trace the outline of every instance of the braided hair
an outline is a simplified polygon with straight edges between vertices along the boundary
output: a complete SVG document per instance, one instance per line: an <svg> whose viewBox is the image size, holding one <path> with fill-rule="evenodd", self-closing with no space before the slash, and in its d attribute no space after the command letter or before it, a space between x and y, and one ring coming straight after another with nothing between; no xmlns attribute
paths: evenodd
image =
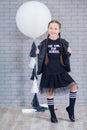
<svg viewBox="0 0 87 130"><path fill-rule="evenodd" d="M62 54L63 50L61 40L61 34L59 32L58 36L59 34L59 39L60 51L60 62L62 66L65 66L63 60ZM46 66L48 63L48 59L49 61L48 57L47 48L49 35L48 33L46 41L46 51L45 62ZM59 25L59 29L61 29L61 23L60 22L56 20L53 20L49 22L48 25L48 29L51 23L57 23Z"/></svg>

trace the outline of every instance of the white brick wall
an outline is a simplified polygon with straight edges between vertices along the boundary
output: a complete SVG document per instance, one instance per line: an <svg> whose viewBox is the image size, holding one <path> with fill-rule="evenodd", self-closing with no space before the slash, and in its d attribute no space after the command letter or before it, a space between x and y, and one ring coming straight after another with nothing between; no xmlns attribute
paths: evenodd
<svg viewBox="0 0 87 130"><path fill-rule="evenodd" d="M15 20L15 16L18 8L22 4L29 0L2 0L4 1L0 1L0 105L30 105L33 96L30 92L30 90L32 86L32 81L30 80L31 72L32 71L28 66L28 61L29 63L28 57L32 41L33 40L25 36L20 32L16 26ZM49 8L52 14L52 19L56 19L60 21L62 24L62 37L68 40L72 49L72 53L71 62L72 72L70 73L74 79L75 79L78 84L79 88L77 99L77 104L80 104L87 105L87 67L87 36L87 1L85 0L37 0L46 4ZM66 96L55 96L55 102L60 105L61 104L68 104L68 95L64 95ZM38 94L39 100L42 103L46 103L46 96ZM44 34L43 36L37 39L36 41L37 45L41 40L45 38ZM37 78L39 78L38 83L39 85L40 76Z"/></svg>

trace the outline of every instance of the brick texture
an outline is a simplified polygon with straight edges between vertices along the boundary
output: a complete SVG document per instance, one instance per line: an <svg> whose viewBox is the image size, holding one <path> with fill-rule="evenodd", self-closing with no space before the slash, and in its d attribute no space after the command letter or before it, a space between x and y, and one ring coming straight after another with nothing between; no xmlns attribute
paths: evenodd
<svg viewBox="0 0 87 130"><path fill-rule="evenodd" d="M26 105L30 106L31 100L32 102L33 95L30 91L32 86L32 82L30 79L31 74L32 70L29 67L29 53L31 45L33 41L33 40L25 36L20 32L16 26L15 18L17 10L20 6L20 5L29 0L2 0L4 1L0 1L0 105ZM78 84L79 87L77 97L77 104L83 105L87 105L87 0L37 0L42 2L47 5L50 10L52 15L52 19L56 19L60 21L62 24L62 37L69 41L71 48L72 48L71 65L72 72L70 72L70 74L75 80ZM55 96L55 103L59 105L63 105L68 104L68 95L57 96L59 95L57 93ZM38 96L40 103L46 103L46 95L44 95L38 94ZM37 44L46 37L46 34L36 39L36 44ZM38 86L40 81L40 76L38 76Z"/></svg>

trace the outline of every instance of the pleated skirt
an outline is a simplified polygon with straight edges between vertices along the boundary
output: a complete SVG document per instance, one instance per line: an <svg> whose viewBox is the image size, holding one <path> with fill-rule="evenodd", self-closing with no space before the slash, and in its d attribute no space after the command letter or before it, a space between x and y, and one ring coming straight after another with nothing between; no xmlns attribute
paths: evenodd
<svg viewBox="0 0 87 130"><path fill-rule="evenodd" d="M70 75L68 75L70 74L65 71L61 72L57 74L50 74L42 73L40 84L39 88L41 93L43 93L45 89L46 90L50 89L56 92L63 92L63 93L68 91L69 89L70 91L70 87L74 86L72 85L77 85L77 84L74 80Z"/></svg>

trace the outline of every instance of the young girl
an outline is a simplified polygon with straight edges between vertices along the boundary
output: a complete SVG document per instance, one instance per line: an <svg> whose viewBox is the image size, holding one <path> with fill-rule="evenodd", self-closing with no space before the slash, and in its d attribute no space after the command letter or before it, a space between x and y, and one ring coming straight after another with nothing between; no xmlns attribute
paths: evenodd
<svg viewBox="0 0 87 130"><path fill-rule="evenodd" d="M43 40L38 47L36 51L36 53L38 56L38 74L40 74L42 73L40 84L40 91L43 92L43 90L46 90L47 96L47 100L48 106L51 116L51 122L55 122L54 123L58 122L58 120L55 113L54 106L54 94L55 90L59 90L58 91L60 90L58 89L65 90L68 88L70 91L69 102L69 106L67 107L66 108L67 113L68 111L69 119L74 122L75 120L74 113L74 109L76 97L77 89L77 85L75 81L73 79L68 73L67 70L68 72L70 68L69 67L71 66L68 66L68 71L65 67L66 65L64 63L65 59L69 64L69 57L71 54L71 47L70 49L69 44L66 40L62 39L60 34L61 30L61 23L59 21L53 20L49 22L48 27L48 34L47 39ZM63 58L65 57L66 59Z"/></svg>

